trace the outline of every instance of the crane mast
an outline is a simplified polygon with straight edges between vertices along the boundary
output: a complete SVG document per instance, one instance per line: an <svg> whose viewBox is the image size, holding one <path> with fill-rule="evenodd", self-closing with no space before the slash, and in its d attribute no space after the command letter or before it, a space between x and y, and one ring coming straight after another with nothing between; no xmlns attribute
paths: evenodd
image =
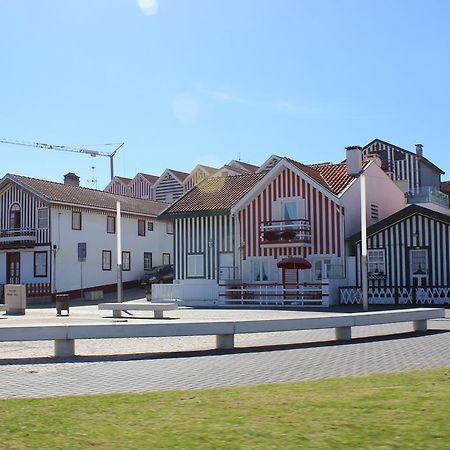
<svg viewBox="0 0 450 450"><path fill-rule="evenodd" d="M39 148L47 150L54 150L85 154L89 155L92 157L102 156L110 158L110 169L111 181L114 176L114 164L113 159L118 150L125 144L121 143L101 144L103 145L112 146L117 146L112 152L107 152L89 149L88 148L72 146L50 144L46 143L30 142L25 142L16 140L0 139L0 143L32 147Z"/></svg>

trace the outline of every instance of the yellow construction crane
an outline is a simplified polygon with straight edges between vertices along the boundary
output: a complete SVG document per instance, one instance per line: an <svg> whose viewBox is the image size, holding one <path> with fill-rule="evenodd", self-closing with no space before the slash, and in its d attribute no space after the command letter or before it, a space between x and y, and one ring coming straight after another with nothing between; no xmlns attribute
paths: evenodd
<svg viewBox="0 0 450 450"><path fill-rule="evenodd" d="M117 152L125 143L121 143L101 144L99 145L106 146L117 146L112 152L107 152L89 149L88 148L72 146L58 145L43 143L36 143L26 142L14 140L0 139L0 143L18 145L39 148L47 150L56 150L69 152L86 154L92 157L100 156L104 156L109 157L110 161L110 165L111 179L112 180L114 176L114 167L113 158Z"/></svg>

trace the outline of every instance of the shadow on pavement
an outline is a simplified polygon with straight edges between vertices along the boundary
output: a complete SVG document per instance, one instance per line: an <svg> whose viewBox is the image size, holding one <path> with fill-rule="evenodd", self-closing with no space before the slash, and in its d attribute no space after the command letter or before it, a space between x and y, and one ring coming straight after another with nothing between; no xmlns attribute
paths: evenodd
<svg viewBox="0 0 450 450"><path fill-rule="evenodd" d="M25 358L0 358L0 366L50 364L75 363L116 362L144 360L150 360L171 359L226 355L231 354L266 353L287 350L319 348L367 343L390 341L450 333L449 329L434 329L423 332L408 332L391 334L385 335L354 338L350 341L328 341L310 342L294 344L284 344L238 347L228 350L221 350L215 349L165 352L139 353L133 353L113 355L82 355L69 358L43 357Z"/></svg>

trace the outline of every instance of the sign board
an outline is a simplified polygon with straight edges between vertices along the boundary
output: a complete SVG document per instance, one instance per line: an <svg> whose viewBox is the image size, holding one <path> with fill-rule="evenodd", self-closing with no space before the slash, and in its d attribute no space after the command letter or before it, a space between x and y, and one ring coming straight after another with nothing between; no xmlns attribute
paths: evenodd
<svg viewBox="0 0 450 450"><path fill-rule="evenodd" d="M78 243L78 260L80 261L84 261L86 260L87 250L87 244L84 242L80 242L82 243Z"/></svg>

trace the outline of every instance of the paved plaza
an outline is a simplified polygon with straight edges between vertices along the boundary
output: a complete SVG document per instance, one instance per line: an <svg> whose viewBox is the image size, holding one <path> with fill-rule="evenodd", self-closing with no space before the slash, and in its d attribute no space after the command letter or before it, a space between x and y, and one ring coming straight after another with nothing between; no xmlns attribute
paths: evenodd
<svg viewBox="0 0 450 450"><path fill-rule="evenodd" d="M412 333L412 323L354 327L352 343L338 343L334 341L334 330L320 330L242 335L236 335L236 349L229 351L215 351L215 336L81 340L76 341L76 357L66 360L53 359L53 341L28 342L0 342L0 398L21 397L38 397L129 392L137 392L275 383L440 367L450 367L450 310L446 310L446 319L431 320L428 333ZM96 304L71 306L69 317L56 317L54 306L36 306L28 309L25 316L12 316L0 315L0 326L12 326L16 324L51 323L112 323L118 320L136 323L152 323L157 320L150 317L151 313L133 312L133 317L123 313L123 319L113 319L108 312L98 311ZM167 320L186 321L195 319L201 321L234 319L298 317L328 313L305 310L216 309L182 308L167 314ZM133 293L129 293L127 298L133 298Z"/></svg>

